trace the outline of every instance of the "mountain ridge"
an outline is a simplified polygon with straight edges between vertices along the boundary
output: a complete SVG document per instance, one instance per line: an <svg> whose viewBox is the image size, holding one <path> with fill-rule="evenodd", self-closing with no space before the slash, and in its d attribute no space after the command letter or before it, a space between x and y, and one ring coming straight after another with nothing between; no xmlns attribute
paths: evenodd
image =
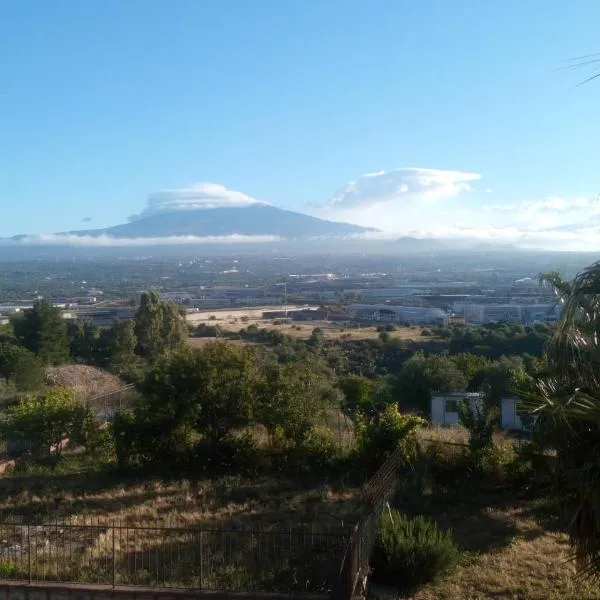
<svg viewBox="0 0 600 600"><path fill-rule="evenodd" d="M144 238L180 236L191 236L198 237L240 235L250 236L267 235L288 238L347 235L378 231L374 229L351 224L317 218L301 213L275 207L269 205L256 203L248 206L181 210L154 214L133 220L127 223L99 229L68 231L65 235L71 235L96 237L105 235L117 238Z"/></svg>

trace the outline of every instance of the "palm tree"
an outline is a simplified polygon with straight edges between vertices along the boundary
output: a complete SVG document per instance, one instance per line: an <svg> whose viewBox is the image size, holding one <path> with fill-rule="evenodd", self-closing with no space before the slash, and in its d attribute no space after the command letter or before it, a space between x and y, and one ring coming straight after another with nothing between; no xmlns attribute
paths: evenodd
<svg viewBox="0 0 600 600"><path fill-rule="evenodd" d="M600 577L600 261L585 269L570 282L565 281L556 273L544 274L541 281L553 287L562 306L562 312L555 332L547 347L548 376L538 380L532 389L523 394L525 407L535 416L535 430L540 440L556 449L558 457L558 483L574 556L582 574Z"/></svg>

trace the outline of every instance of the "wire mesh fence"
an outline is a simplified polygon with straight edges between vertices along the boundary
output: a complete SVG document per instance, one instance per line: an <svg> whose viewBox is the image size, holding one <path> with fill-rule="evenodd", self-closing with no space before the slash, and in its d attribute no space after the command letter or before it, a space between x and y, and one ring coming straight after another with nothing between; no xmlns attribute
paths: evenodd
<svg viewBox="0 0 600 600"><path fill-rule="evenodd" d="M53 523L31 524L0 522L0 579L34 582L51 582L184 588L212 591L259 591L327 594L335 583L335 576L351 533L347 528L327 528L305 525L265 530L251 529L240 530L161 526L133 526L119 523L85 522L57 522Z"/></svg>
<svg viewBox="0 0 600 600"><path fill-rule="evenodd" d="M103 422L108 422L112 421L117 413L132 407L138 396L134 383L110 392L91 396L83 399L83 403L91 409L99 420Z"/></svg>
<svg viewBox="0 0 600 600"><path fill-rule="evenodd" d="M395 492L401 477L401 467L406 464L404 458L404 450L399 448L388 457L375 474L363 487L363 498L362 517L354 528L343 557L337 581L332 594L332 600L352 600L358 588L362 592L366 591L366 583L369 573L369 562L376 541L378 529L382 514Z"/></svg>

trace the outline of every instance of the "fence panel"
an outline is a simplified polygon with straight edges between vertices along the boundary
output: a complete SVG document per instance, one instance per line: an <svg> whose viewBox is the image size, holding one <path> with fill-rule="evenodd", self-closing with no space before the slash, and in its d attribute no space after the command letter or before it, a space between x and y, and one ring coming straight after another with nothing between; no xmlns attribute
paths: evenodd
<svg viewBox="0 0 600 600"><path fill-rule="evenodd" d="M130 408L134 403L137 396L135 385L131 384L108 393L91 396L85 399L84 402L96 415L98 419L105 422L112 421L117 413Z"/></svg>
<svg viewBox="0 0 600 600"><path fill-rule="evenodd" d="M0 522L0 579L36 582L55 582L199 589L210 591L257 591L306 593L326 595L335 583L335 574L346 548L351 531L346 528L327 528L305 525L265 530L243 529L205 529L193 527L169 527L161 525L137 526L89 521L84 523L60 522L33 525L14 522Z"/></svg>

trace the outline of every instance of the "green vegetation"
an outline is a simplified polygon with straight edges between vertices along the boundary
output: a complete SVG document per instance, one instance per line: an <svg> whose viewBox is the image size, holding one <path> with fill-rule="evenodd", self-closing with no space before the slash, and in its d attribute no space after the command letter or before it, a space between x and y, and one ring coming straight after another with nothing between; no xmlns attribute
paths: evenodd
<svg viewBox="0 0 600 600"><path fill-rule="evenodd" d="M481 529L468 535L486 537L486 511L506 516L520 510L512 537L533 531L534 508L542 503L552 519L541 520L534 534L563 556L567 529L582 574L600 574L599 481L600 401L598 335L600 328L600 266L594 266L569 284L552 275L547 278L566 302L564 315L556 330L546 324L530 327L501 323L476 328L459 326L429 329L426 337L413 341L393 336L393 327L382 326L377 339L333 339L317 326L305 341L272 329L250 325L233 334L212 323L198 326L190 334L219 340L203 340L199 350L188 347L186 322L175 304L161 301L155 292L143 294L135 318L101 329L84 320L67 326L55 309L40 301L3 332L0 344L0 375L3 393L33 392L7 409L1 433L4 440L31 450L15 464L13 477L59 475L75 468L111 481L129 478L144 482L170 477L219 481L224 477L285 479L292 475L310 482L310 490L333 485L341 496L371 476L388 456L399 449L408 474L389 514L384 515L372 564L375 577L421 594L434 593L459 575L468 577L469 565L493 561L490 548L476 546L450 512L469 518L463 505L468 503ZM105 426L67 390L44 390L44 367L70 360L105 368L136 385L140 399ZM482 391L481 404L459 403L461 441L431 438L433 431L426 428L432 393ZM518 391L534 427L531 441L520 443L499 432L499 401ZM504 530L496 547L507 553L513 544ZM474 579L467 585L474 598L483 593ZM256 508L245 495L239 513ZM533 598L539 595L516 591L517 597ZM199 503L195 489L185 496Z"/></svg>
<svg viewBox="0 0 600 600"><path fill-rule="evenodd" d="M363 462L368 465L368 473L373 474L377 469L388 457L391 453L398 449L402 449L403 462L407 465L414 461L416 449L415 438L418 429L425 425L425 421L420 417L410 414L404 414L399 412L397 405L391 403L381 411L370 417L360 414L357 420L357 431L358 453Z"/></svg>
<svg viewBox="0 0 600 600"><path fill-rule="evenodd" d="M14 320L13 327L15 336L24 347L35 354L45 364L59 364L67 361L70 356L69 340L67 334L67 327L59 309L55 308L48 301L40 300L35 303L33 309L26 311L23 316Z"/></svg>
<svg viewBox="0 0 600 600"><path fill-rule="evenodd" d="M563 304L562 317L549 345L547 371L538 378L535 385L523 386L522 394L529 410L537 415L536 429L537 439L541 445L555 449L558 455L558 491L562 508L569 524L568 529L577 562L582 572L600 578L600 489L598 485L600 474L600 381L597 376L600 365L600 349L598 343L598 333L600 329L600 262L581 272L572 282L563 281L556 273L547 274L543 279L555 289Z"/></svg>
<svg viewBox="0 0 600 600"><path fill-rule="evenodd" d="M373 576L375 581L392 584L404 591L411 591L419 586L436 580L456 567L460 558L460 552L455 543L450 531L440 531L434 522L423 516L410 518L395 510L384 510L372 557Z"/></svg>
<svg viewBox="0 0 600 600"><path fill-rule="evenodd" d="M67 440L82 446L89 446L97 432L98 427L90 411L75 400L74 394L70 390L54 389L40 397L32 396L22 399L17 405L7 411L7 420L2 423L1 434L3 438L12 442L19 442L28 448L34 458L41 460L49 459L51 464L55 465L61 455Z"/></svg>
<svg viewBox="0 0 600 600"><path fill-rule="evenodd" d="M183 317L177 304L170 302L162 302L156 292L145 292L142 296L138 310L135 317L135 335L137 339L136 353L148 362L153 363L183 347L187 339L187 328Z"/></svg>
<svg viewBox="0 0 600 600"><path fill-rule="evenodd" d="M0 377L4 379L7 384L12 383L16 391L25 392L38 390L43 387L44 379L43 366L40 359L34 354L22 346L9 343L2 343L0 346Z"/></svg>

